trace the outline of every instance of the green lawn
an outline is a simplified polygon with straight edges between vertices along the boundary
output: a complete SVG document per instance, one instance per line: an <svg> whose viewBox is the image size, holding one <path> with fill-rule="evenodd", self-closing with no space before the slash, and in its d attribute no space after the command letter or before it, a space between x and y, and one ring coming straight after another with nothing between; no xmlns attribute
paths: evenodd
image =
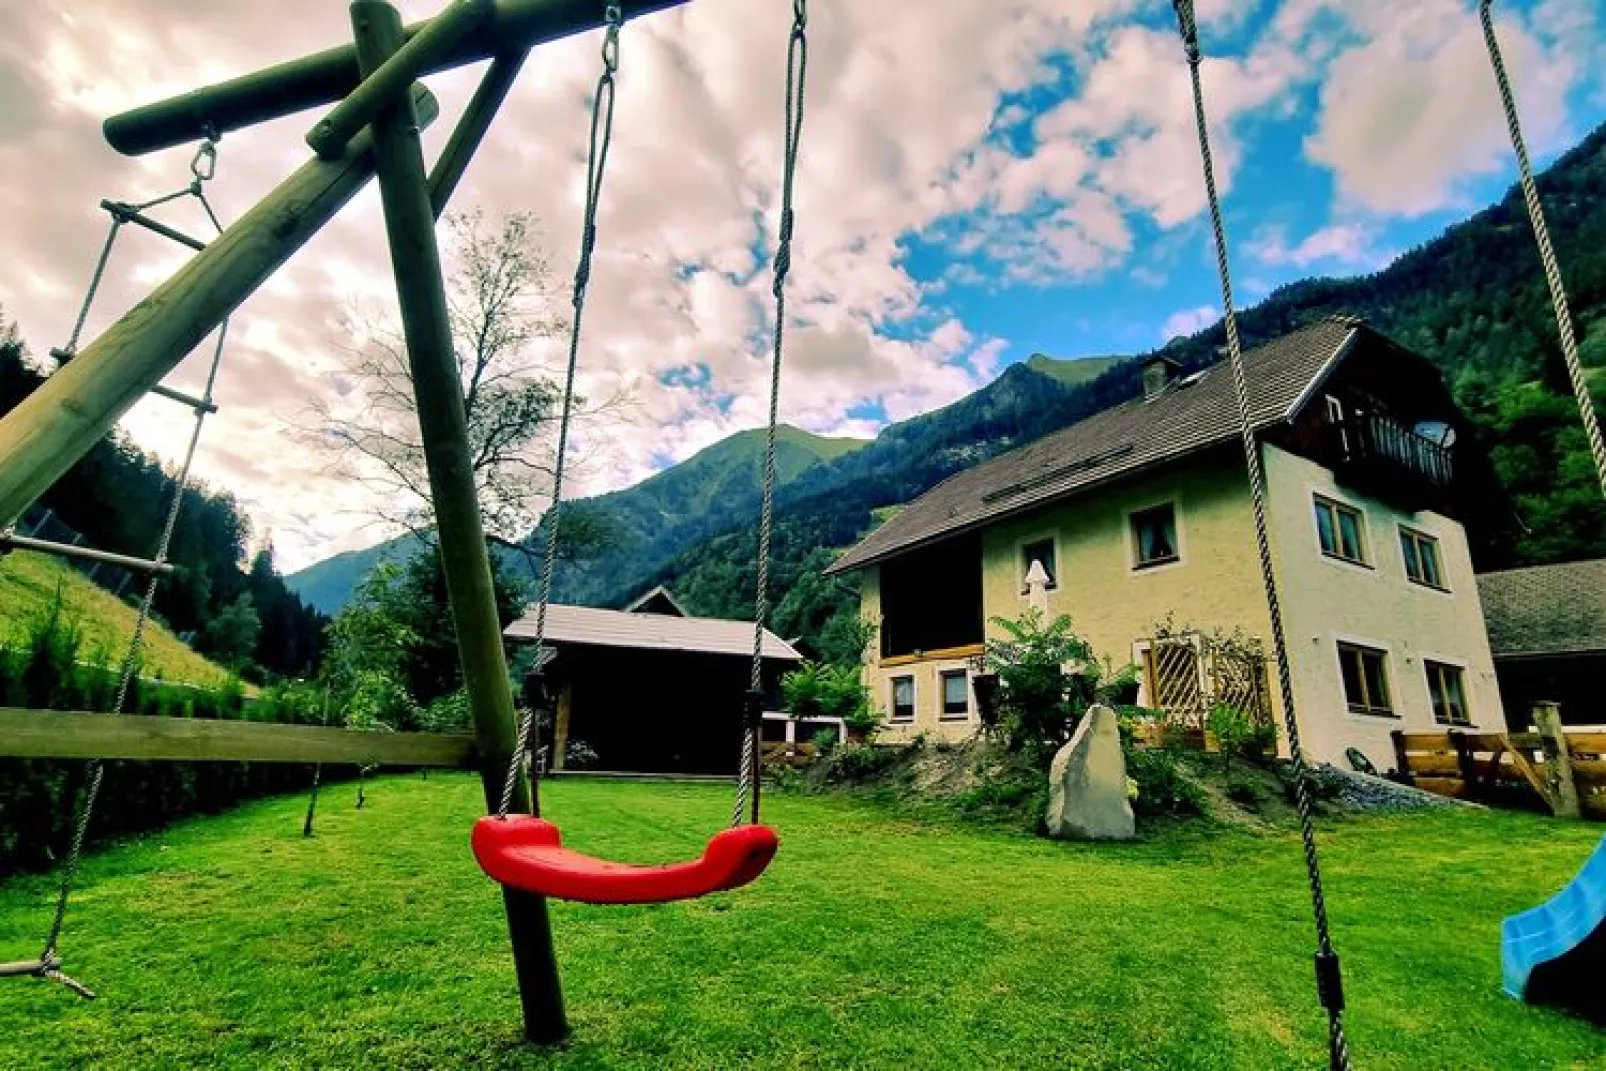
<svg viewBox="0 0 1606 1071"><path fill-rule="evenodd" d="M575 1042L561 1055L523 1049L498 897L466 850L480 789L464 775L381 779L359 813L349 785L328 792L316 840L299 838L302 799L269 800L88 859L66 942L70 970L103 992L92 1004L34 980L0 981L0 1067L348 1066L711 1067L1318 1067L1324 1062L1323 1023L1311 990L1311 931L1297 839L1292 833L1174 832L1137 846L1065 846L999 832L910 823L851 800L771 796L766 805L783 838L781 856L756 886L698 902L644 909L553 905ZM1337 942L1346 960L1353 1048L1360 1068L1606 1067L1606 1034L1500 995L1497 937L1501 917L1547 897L1576 871L1603 830L1521 816L1455 812L1340 822L1322 831ZM645 861L692 853L730 805L718 787L567 783L546 786L549 809L579 848ZM41 878L0 889L0 959L32 954L46 920L49 884Z"/></svg>

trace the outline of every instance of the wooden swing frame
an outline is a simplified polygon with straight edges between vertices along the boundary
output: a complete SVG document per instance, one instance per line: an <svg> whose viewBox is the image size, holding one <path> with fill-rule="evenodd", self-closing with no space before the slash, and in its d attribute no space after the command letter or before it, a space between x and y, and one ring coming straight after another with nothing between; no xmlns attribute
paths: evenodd
<svg viewBox="0 0 1606 1071"><path fill-rule="evenodd" d="M534 45L602 27L605 6L597 0L456 0L434 18L406 27L386 0L353 0L354 42L113 116L104 122L105 139L119 153L138 155L317 107L336 105L306 136L316 154L0 420L0 528L5 528L116 425L117 421L333 217L373 177L379 182L447 582L474 734L372 734L309 726L0 709L0 756L311 762L347 761L474 768L480 772L487 807L495 809L516 743L516 723L484 534L474 486L461 386L457 378L435 225ZM502 889L527 1038L542 1045L560 1043L568 1032L545 897ZM418 77L488 59L492 61L435 165L426 173L418 133L439 115L437 103ZM625 0L618 5L626 21L686 0ZM519 779L512 810L538 814L527 779Z"/></svg>

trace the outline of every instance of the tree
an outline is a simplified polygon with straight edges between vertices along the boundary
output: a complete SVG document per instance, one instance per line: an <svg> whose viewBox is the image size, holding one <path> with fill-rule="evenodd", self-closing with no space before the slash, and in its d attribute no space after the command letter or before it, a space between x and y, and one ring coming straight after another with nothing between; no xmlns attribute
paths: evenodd
<svg viewBox="0 0 1606 1071"><path fill-rule="evenodd" d="M261 628L261 621L250 592L243 592L207 623L201 635L201 648L231 669L238 670L248 663L255 652Z"/></svg>
<svg viewBox="0 0 1606 1071"><path fill-rule="evenodd" d="M568 320L554 309L550 265L538 242L534 217L513 213L491 227L478 210L448 217L449 245L457 263L447 280L448 306L467 421L473 473L487 530L495 540L515 546L534 526L550 487L561 385L538 360L542 341L564 336ZM381 521L422 533L433 526L433 513L410 366L403 337L394 324L376 323L353 311L347 321L360 345L341 354L340 401L314 403L310 442L331 458L336 469L377 491L375 511ZM575 416L583 421L624 404L618 395L594 407L577 398Z"/></svg>

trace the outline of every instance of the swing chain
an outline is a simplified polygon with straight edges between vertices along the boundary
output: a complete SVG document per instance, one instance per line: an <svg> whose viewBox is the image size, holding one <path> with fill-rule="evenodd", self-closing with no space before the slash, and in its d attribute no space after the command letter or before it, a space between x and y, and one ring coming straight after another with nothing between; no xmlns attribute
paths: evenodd
<svg viewBox="0 0 1606 1071"><path fill-rule="evenodd" d="M794 19L788 41L784 119L784 156L780 196L781 206L773 268L772 293L776 301L761 509L758 539L753 648L737 797L732 816L732 827L741 825L751 796L750 822L758 823L761 768L759 741L762 724L763 670L763 645L769 598L769 576L773 523L778 417L786 321L785 284L791 265L791 247L795 225L793 202L795 179L803 121L807 64L807 0L793 0Z"/></svg>
<svg viewBox="0 0 1606 1071"><path fill-rule="evenodd" d="M1258 554L1278 670L1280 694L1293 771L1302 844L1319 947L1315 957L1318 994L1329 1020L1329 1060L1333 1071L1349 1071L1351 1061L1343 1020L1344 1005L1338 954L1333 950L1310 802L1309 769L1301 746L1281 610L1267 528L1263 472L1249 405L1248 387L1235 311L1225 229L1215 177L1200 72L1201 58L1193 0L1173 0L1189 69L1197 132L1221 291L1224 322L1254 516Z"/></svg>
<svg viewBox="0 0 1606 1071"><path fill-rule="evenodd" d="M546 543L537 600L534 645L539 660L542 654L557 556L564 473L570 428L582 323L597 233L596 219L612 134L615 98L615 78L619 63L619 36L623 21L622 7L612 2L605 7L605 34L601 52L604 67L593 92L581 245L574 278L572 300L573 310L553 475L552 506L546 518ZM505 820L510 810L518 780L528 761L535 711L526 707L518 721L517 736L510 756L497 815ZM534 673L544 675L545 668L539 661Z"/></svg>

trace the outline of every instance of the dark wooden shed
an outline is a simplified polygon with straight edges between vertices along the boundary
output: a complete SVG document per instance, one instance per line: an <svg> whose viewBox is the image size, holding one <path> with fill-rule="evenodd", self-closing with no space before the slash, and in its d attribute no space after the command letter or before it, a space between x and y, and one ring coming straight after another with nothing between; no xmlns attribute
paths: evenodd
<svg viewBox="0 0 1606 1071"><path fill-rule="evenodd" d="M750 622L687 616L668 592L659 587L623 611L555 604L549 606L542 663L546 677L556 695L555 717L547 735L551 769L573 768L582 754L590 768L619 772L736 774L741 747L743 710L750 679L754 625ZM763 674L768 710L779 710L778 679L802 659L795 649L766 629L763 638ZM511 624L504 633L512 643L534 643L536 622L533 610Z"/></svg>

